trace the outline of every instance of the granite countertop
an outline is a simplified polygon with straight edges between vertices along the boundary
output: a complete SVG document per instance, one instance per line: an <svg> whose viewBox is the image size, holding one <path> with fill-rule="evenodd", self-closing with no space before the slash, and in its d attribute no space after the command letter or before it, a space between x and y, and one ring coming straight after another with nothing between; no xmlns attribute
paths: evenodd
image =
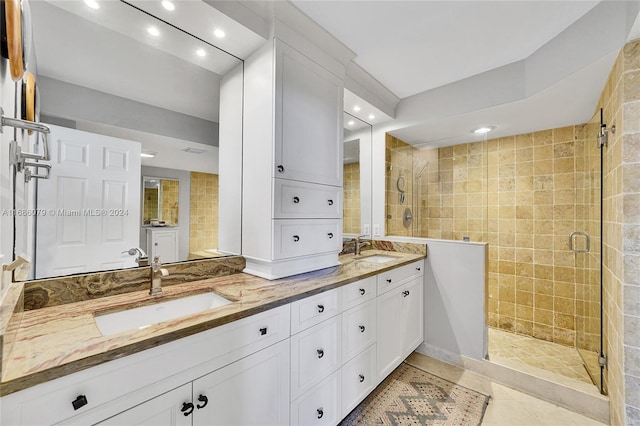
<svg viewBox="0 0 640 426"><path fill-rule="evenodd" d="M342 265L272 281L243 273L167 286L161 299L149 297L148 291L139 291L11 314L20 316L16 329L12 335L10 351L2 357L0 396L5 395L124 356L147 349L255 314L306 297L359 280L402 265L425 258L425 254L412 254L379 250L366 250L359 257L352 254L339 256ZM213 291L234 302L218 308L152 325L141 330L136 329L108 336L102 336L94 321L94 314L121 310L208 291ZM382 264L358 261L376 253L398 258Z"/></svg>

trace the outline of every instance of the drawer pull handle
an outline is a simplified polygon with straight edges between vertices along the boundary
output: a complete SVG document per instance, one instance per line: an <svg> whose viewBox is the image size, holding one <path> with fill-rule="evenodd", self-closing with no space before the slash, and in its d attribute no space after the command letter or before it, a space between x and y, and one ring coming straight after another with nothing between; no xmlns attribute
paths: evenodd
<svg viewBox="0 0 640 426"><path fill-rule="evenodd" d="M365 295L366 292L365 289L361 288L359 290L361 295Z"/></svg>
<svg viewBox="0 0 640 426"><path fill-rule="evenodd" d="M386 280L388 282L386 283L391 283L392 281L392 279L390 278Z"/></svg>
<svg viewBox="0 0 640 426"><path fill-rule="evenodd" d="M200 394L197 400L203 403L202 405L198 404L195 406L199 409L204 408L208 403L208 398L205 396L201 394Z"/></svg>
<svg viewBox="0 0 640 426"><path fill-rule="evenodd" d="M365 378L365 376L361 374L359 376L359 380L361 383L364 382Z"/></svg>
<svg viewBox="0 0 640 426"><path fill-rule="evenodd" d="M324 413L322 408L318 408L320 409L317 409L317 418L320 419L323 417Z"/></svg>
<svg viewBox="0 0 640 426"><path fill-rule="evenodd" d="M417 272L418 271L421 271L421 267L416 267Z"/></svg>
<svg viewBox="0 0 640 426"><path fill-rule="evenodd" d="M87 399L85 395L79 395L72 403L74 410L77 410L84 406L88 403Z"/></svg>
<svg viewBox="0 0 640 426"><path fill-rule="evenodd" d="M182 407L181 410L184 416L189 416L194 410L194 406L192 403L188 403L184 402Z"/></svg>
<svg viewBox="0 0 640 426"><path fill-rule="evenodd" d="M297 242L301 239L300 238L298 235L294 235L293 237L293 241L296 242Z"/></svg>
<svg viewBox="0 0 640 426"><path fill-rule="evenodd" d="M267 333L267 327L264 327L259 329L261 335L266 335Z"/></svg>
<svg viewBox="0 0 640 426"><path fill-rule="evenodd" d="M322 358L323 358L324 354L324 350L322 349L317 349L317 355L319 359Z"/></svg>
<svg viewBox="0 0 640 426"><path fill-rule="evenodd" d="M284 171L284 167L283 165L279 165L277 166L277 170L279 173L283 173Z"/></svg>
<svg viewBox="0 0 640 426"><path fill-rule="evenodd" d="M360 325L359 328L361 333L364 333L365 331L365 327L364 325Z"/></svg>
<svg viewBox="0 0 640 426"><path fill-rule="evenodd" d="M330 206L334 204L334 201L330 199L328 201L328 205L330 205Z"/></svg>
<svg viewBox="0 0 640 426"><path fill-rule="evenodd" d="M335 236L333 235L335 234L331 233L326 234L328 235L329 239L331 239Z"/></svg>
<svg viewBox="0 0 640 426"><path fill-rule="evenodd" d="M321 305L317 305L318 313L320 313L324 312L325 308L324 305L320 304Z"/></svg>
<svg viewBox="0 0 640 426"><path fill-rule="evenodd" d="M293 199L293 203L298 204L300 202L300 198L296 196L294 196Z"/></svg>
<svg viewBox="0 0 640 426"><path fill-rule="evenodd" d="M404 291L402 292L403 296L404 297L405 297L409 296L410 292L411 291L406 290L408 291Z"/></svg>

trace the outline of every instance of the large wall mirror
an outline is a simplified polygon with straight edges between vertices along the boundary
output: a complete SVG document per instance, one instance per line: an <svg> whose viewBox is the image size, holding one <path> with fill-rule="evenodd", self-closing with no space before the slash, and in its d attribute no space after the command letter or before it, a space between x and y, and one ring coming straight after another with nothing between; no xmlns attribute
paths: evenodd
<svg viewBox="0 0 640 426"><path fill-rule="evenodd" d="M94 1L95 8L82 1L32 1L33 47L37 60L37 78L41 101L40 120L52 127L50 142L53 166L50 179L37 181L37 209L49 213L35 220L31 278L41 278L138 266L141 251L151 257L161 252L162 263L240 253L240 157L224 158L226 152L241 152L242 98L242 61L213 45L213 30L209 41L197 36L152 15L161 2ZM202 2L178 2L175 7L200 7L198 23L216 10ZM151 214L153 185L152 180L156 180L155 212ZM31 233L26 229L16 229L17 233Z"/></svg>
<svg viewBox="0 0 640 426"><path fill-rule="evenodd" d="M371 160L372 126L345 111L343 120L344 126L344 146L343 153L344 173L343 186L344 194L343 211L343 235L345 239L363 235L371 236L370 228L371 220Z"/></svg>

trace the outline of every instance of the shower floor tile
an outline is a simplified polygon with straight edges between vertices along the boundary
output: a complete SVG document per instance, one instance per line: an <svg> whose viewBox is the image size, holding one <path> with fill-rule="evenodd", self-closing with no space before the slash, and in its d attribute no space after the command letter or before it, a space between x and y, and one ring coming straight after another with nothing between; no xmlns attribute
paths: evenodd
<svg viewBox="0 0 640 426"><path fill-rule="evenodd" d="M591 380L576 349L558 344L537 339L529 336L519 335L489 327L489 359L493 362L510 366L518 364L525 369L541 369L551 373L561 380L567 378L593 385Z"/></svg>

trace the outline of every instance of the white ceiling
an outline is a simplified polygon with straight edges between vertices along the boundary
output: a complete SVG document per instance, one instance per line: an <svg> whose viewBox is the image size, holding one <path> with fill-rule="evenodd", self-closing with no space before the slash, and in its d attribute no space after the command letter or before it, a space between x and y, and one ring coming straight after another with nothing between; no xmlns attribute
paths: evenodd
<svg viewBox="0 0 640 426"><path fill-rule="evenodd" d="M356 53L355 61L399 97L403 98L514 62L525 58L553 38L599 2L595 1L305 1L294 0L294 4Z"/></svg>
<svg viewBox="0 0 640 426"><path fill-rule="evenodd" d="M626 41L640 36L638 1L374 1L338 1L292 0L295 6L354 52L356 56L353 61L397 96L394 120L383 126L385 130L412 144L439 146L469 141L471 129L489 125L496 126L490 138L583 123L590 119L617 54Z"/></svg>

